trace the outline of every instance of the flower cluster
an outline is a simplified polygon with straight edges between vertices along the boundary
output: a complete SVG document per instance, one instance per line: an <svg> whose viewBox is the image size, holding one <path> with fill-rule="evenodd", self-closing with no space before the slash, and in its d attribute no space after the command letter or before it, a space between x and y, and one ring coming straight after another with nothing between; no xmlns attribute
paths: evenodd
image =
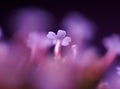
<svg viewBox="0 0 120 89"><path fill-rule="evenodd" d="M106 52L104 55L100 56L98 51L96 47L90 46L89 43L90 39L95 36L93 36L94 31L93 33L94 24L90 21L89 21L82 16L77 14L78 15L72 15L72 14L64 19L61 28L63 28L66 30L58 30L57 33L50 31L46 33L49 27L47 22L49 22L49 21L45 19L48 18L46 14L47 13L40 12L35 12L37 11L36 9L34 13L29 11L23 11L22 16L17 16L21 18L20 20L16 15L16 17L15 21L19 20L18 21L18 23L14 23L17 30L16 32L8 42L7 42L3 40L4 36L4 35L1 30L0 33L0 39L1 37L0 44L0 89L120 89L120 69L119 65L115 70L114 74L114 70L108 74L111 76L107 78L102 77L105 76L106 72L111 66L113 62L120 53L120 36L115 34L111 36L104 39L103 39L102 43L106 50ZM43 25L39 25L38 23L39 22ZM26 16L29 15L31 16Z"/></svg>
<svg viewBox="0 0 120 89"><path fill-rule="evenodd" d="M64 89L74 89L74 86L76 82L80 88L85 89L92 89L96 87L97 88L96 84L95 86L94 84L98 81L99 81L102 75L106 70L112 63L116 57L119 53L119 47L120 43L119 36L115 35L115 37L111 36L113 37L105 38L103 41L104 46L105 46L108 51L107 52L103 57L99 57L94 48L89 48L82 53L82 56L81 53L80 54L78 50L79 50L77 46L79 44L70 44L70 42L72 43L72 41L71 37L66 36L66 31L62 30L58 30L57 34L51 31L46 35L48 39L50 39L52 43L50 43L55 45L54 50L54 56L56 56L51 59L53 60L44 60L45 65L42 65L40 62L40 68L41 66L42 70L39 70L38 74L42 75L38 77L40 83L41 82L43 83L40 85L44 88L42 89L59 89L57 88ZM70 45L72 49L68 49L70 53L69 54L71 55L65 55L65 58L61 53L61 46L66 46ZM109 85L104 84L97 87L100 89L107 89L106 87ZM38 43L36 42L39 46L39 41L42 42L42 40L38 40ZM118 73L119 75L119 71L118 69ZM44 44L44 43L45 42L41 43ZM44 82L41 81L46 81ZM35 41L34 39L33 41ZM37 34L36 35L37 37ZM103 88L104 87L106 88Z"/></svg>

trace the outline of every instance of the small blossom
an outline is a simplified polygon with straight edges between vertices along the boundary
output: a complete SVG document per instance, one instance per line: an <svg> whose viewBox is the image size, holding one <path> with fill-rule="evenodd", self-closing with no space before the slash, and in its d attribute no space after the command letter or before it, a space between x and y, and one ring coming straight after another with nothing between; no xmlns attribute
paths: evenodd
<svg viewBox="0 0 120 89"><path fill-rule="evenodd" d="M53 32L48 32L47 37L48 38L52 40L53 42L53 44L55 44L54 52L55 56L56 59L60 59L61 57L61 52L60 54L61 46L68 46L71 41L71 38L67 36L66 35L66 31L62 30L58 30L57 34L56 34Z"/></svg>
<svg viewBox="0 0 120 89"><path fill-rule="evenodd" d="M71 43L71 38L67 36L66 35L66 31L62 30L58 30L57 34L56 34L53 32L48 32L47 37L48 38L52 40L53 40L53 44L56 44L58 40L59 40L63 41L61 43L62 46L66 46L69 45L70 41ZM65 36L66 36L66 37L65 38Z"/></svg>
<svg viewBox="0 0 120 89"><path fill-rule="evenodd" d="M48 37L50 39L55 40L56 38L56 34L53 32L48 32L47 38Z"/></svg>
<svg viewBox="0 0 120 89"><path fill-rule="evenodd" d="M28 48L30 48L31 52L31 58L30 56L31 59L31 63L36 57L37 53L41 50L41 52L42 54L43 52L42 57L43 55L48 47L49 47L51 43L50 40L47 39L44 34L40 34L36 32L31 32L30 34L29 32L28 38L26 43Z"/></svg>
<svg viewBox="0 0 120 89"><path fill-rule="evenodd" d="M71 38L69 37L65 37L62 42L62 45L65 46L69 45L70 41L71 43Z"/></svg>
<svg viewBox="0 0 120 89"><path fill-rule="evenodd" d="M62 30L58 30L57 35L58 40L59 39L63 39L66 35L66 31Z"/></svg>
<svg viewBox="0 0 120 89"><path fill-rule="evenodd" d="M120 53L120 37L117 35L112 35L111 37L107 38L106 37L103 41L104 46L109 50L111 50L117 52L119 55Z"/></svg>
<svg viewBox="0 0 120 89"><path fill-rule="evenodd" d="M28 37L27 44L28 47L32 49L33 48L35 47L42 48L48 47L50 45L50 41L45 38L43 34L40 34L36 32L31 32Z"/></svg>

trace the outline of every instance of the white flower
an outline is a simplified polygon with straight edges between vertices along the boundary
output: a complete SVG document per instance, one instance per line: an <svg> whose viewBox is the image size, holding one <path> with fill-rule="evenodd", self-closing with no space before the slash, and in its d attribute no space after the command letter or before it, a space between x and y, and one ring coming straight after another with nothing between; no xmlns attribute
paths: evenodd
<svg viewBox="0 0 120 89"><path fill-rule="evenodd" d="M106 37L103 41L104 46L109 50L111 50L117 52L119 55L120 53L120 37L117 35L112 35L111 37L107 38Z"/></svg>
<svg viewBox="0 0 120 89"><path fill-rule="evenodd" d="M48 31L47 38L48 38L52 40L53 40L53 44L57 44L55 43L59 40L63 41L61 43L62 46L66 46L69 45L70 41L71 43L71 38L67 36L66 35L66 31L62 30L58 30L57 34L55 34L55 33L50 31L49 33ZM66 36L66 37L65 38L65 36Z"/></svg>

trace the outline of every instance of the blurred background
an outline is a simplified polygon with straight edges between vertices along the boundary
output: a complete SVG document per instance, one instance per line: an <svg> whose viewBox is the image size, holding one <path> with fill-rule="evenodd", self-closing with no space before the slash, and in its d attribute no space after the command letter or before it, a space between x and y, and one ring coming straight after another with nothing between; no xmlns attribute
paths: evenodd
<svg viewBox="0 0 120 89"><path fill-rule="evenodd" d="M12 17L9 16L11 16L15 13L13 12L20 10L18 9L30 8L34 8L49 12L49 16L53 16L51 17L54 18L53 22L50 22L53 24L49 30L53 30L56 31L61 28L61 25L60 25L65 16L70 12L75 11L81 13L81 14L94 22L96 26L96 33L94 38L91 43L92 45L97 46L101 54L104 54L106 51L102 44L102 40L103 38L108 36L114 33L119 34L120 34L120 7L118 2L114 2L108 1L110 2L105 1L101 2L96 0L86 1L83 2L79 0L63 0L65 1L59 0L54 1L52 0L33 0L29 1L25 0L17 1L18 0L14 1L9 0L11 1L0 1L0 26L2 27L5 38L5 40L9 40L12 36L14 34L14 30L10 30L12 29L10 25L11 21L12 21ZM114 61L117 63L119 60ZM111 65L111 67L110 70L112 67ZM115 64L114 62L113 64ZM14 22L14 19L13 20Z"/></svg>
<svg viewBox="0 0 120 89"><path fill-rule="evenodd" d="M59 0L60 1L56 0L36 0L26 1L28 0L15 1L9 0L11 1L0 1L0 24L3 29L4 29L4 33L7 39L9 39L13 33L14 32L10 32L10 31L7 25L8 25L8 19L11 14L15 11L22 8L26 8L33 7L43 9L51 13L51 15L55 17L55 24L53 28L51 29L56 29L56 30L60 28L60 25L59 25L66 14L72 11L76 11L81 13L89 19L91 19L96 25L97 32L95 37L93 41L93 43L94 43L100 46L101 44L101 39L105 36L107 36L114 32L115 33L120 33L120 8L119 3L115 2L110 2L112 1L106 2L102 2L93 0L89 1L84 1L84 2L77 0L68 0L63 1Z"/></svg>

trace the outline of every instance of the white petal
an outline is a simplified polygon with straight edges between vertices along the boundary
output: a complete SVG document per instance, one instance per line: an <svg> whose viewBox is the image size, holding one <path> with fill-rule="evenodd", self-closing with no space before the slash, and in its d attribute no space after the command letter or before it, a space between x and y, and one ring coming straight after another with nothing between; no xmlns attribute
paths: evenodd
<svg viewBox="0 0 120 89"><path fill-rule="evenodd" d="M66 33L66 31L62 30L58 30L57 35L58 39L61 39L65 37Z"/></svg>
<svg viewBox="0 0 120 89"><path fill-rule="evenodd" d="M62 45L65 46L69 45L70 41L71 43L71 38L69 37L65 37L62 41Z"/></svg>
<svg viewBox="0 0 120 89"><path fill-rule="evenodd" d="M53 40L56 39L56 34L53 32L48 32L47 37L48 38Z"/></svg>

